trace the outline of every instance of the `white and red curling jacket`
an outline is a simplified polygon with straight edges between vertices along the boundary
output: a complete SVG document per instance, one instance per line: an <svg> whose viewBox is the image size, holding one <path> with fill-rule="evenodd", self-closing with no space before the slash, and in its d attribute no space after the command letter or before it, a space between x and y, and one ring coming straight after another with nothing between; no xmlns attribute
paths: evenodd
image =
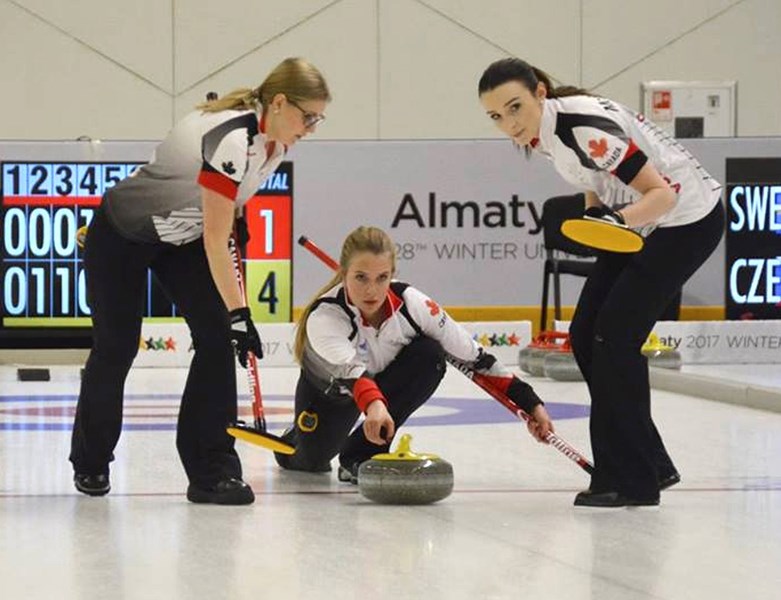
<svg viewBox="0 0 781 600"><path fill-rule="evenodd" d="M532 147L552 161L557 172L568 182L578 189L592 191L608 206L633 203L641 197L629 184L649 160L677 194L677 202L671 210L658 219L655 225L662 227L683 225L695 222L708 215L720 199L721 186L680 143L642 115L608 99L581 95L544 100L539 139L532 142Z"/></svg>
<svg viewBox="0 0 781 600"><path fill-rule="evenodd" d="M161 242L176 245L192 242L203 235L202 187L212 190L232 200L238 210L252 197L283 160L286 148L267 139L262 115L252 110L225 110L212 113L200 111L191 112L175 125L164 140L158 145L150 162L106 192L103 202L104 209L115 228L127 238L142 243Z"/></svg>
<svg viewBox="0 0 781 600"><path fill-rule="evenodd" d="M385 305L387 316L379 328L375 328L364 320L358 308L351 303L342 284L336 286L322 296L315 302L306 322L306 339L302 361L302 368L307 379L328 395L352 395L361 410L366 410L359 396L373 376L383 371L417 335L425 335L439 342L446 353L463 362L473 364L486 355L478 342L474 340L468 331L455 321L435 302L416 288L394 281L389 289ZM515 378L500 362L491 357L482 361L487 368L478 370L498 381L503 379L505 390Z"/></svg>

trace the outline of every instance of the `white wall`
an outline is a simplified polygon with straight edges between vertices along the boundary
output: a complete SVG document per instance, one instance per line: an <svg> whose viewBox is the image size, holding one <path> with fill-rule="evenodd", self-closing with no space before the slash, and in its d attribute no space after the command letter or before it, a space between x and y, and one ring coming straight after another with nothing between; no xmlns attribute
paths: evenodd
<svg viewBox="0 0 781 600"><path fill-rule="evenodd" d="M304 55L320 67L329 80L335 99L318 134L319 139L482 138L497 136L476 101L476 83L483 69L493 60L513 53L549 71L558 81L582 85L639 109L641 81L655 79L738 80L738 133L742 136L781 135L781 78L778 71L781 54L781 4L780 0L481 0L233 0L228 3L205 0L0 0L0 139L72 139L82 135L107 139L160 139L175 120L212 90L224 93L237 86L257 85L274 65L288 55Z"/></svg>

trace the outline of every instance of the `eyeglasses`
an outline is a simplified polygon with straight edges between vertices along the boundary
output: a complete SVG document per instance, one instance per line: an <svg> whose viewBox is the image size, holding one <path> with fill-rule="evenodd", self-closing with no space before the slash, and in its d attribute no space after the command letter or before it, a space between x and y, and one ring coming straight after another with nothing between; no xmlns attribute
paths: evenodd
<svg viewBox="0 0 781 600"><path fill-rule="evenodd" d="M322 122L326 119L325 115L307 111L294 101L289 98L286 98L289 103L301 111L303 119L303 124L305 128L309 129Z"/></svg>

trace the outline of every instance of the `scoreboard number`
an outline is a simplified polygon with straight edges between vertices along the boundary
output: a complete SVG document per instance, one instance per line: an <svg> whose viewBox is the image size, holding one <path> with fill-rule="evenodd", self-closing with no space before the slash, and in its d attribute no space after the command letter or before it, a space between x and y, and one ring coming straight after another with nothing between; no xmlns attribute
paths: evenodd
<svg viewBox="0 0 781 600"><path fill-rule="evenodd" d="M84 251L77 243L77 230L91 224L104 192L132 173L143 163L133 162L7 162L1 162L2 184L0 202L2 267L0 273L3 327L89 327L91 314L86 295L86 278L82 260ZM284 162L268 184L268 181L244 207L251 238L245 253L248 298L255 321L288 322L292 315L291 273L292 241L292 163ZM149 272L144 317L171 318L177 314L160 286Z"/></svg>

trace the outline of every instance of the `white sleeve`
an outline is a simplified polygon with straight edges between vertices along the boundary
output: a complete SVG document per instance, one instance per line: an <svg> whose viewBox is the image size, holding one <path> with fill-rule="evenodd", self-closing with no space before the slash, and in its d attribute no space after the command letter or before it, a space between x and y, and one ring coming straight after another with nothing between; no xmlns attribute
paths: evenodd
<svg viewBox="0 0 781 600"><path fill-rule="evenodd" d="M309 316L306 324L308 345L317 356L318 366L328 372L331 377L338 379L356 379L362 376L367 370L367 366L358 356L355 345L350 338L353 331L352 323L342 309L338 306L322 302Z"/></svg>
<svg viewBox="0 0 781 600"><path fill-rule="evenodd" d="M471 362L477 359L480 352L481 347L468 331L454 320L434 301L420 291L410 286L404 291L403 298L410 315L426 335L438 341L447 353L465 362Z"/></svg>
<svg viewBox="0 0 781 600"><path fill-rule="evenodd" d="M247 159L248 149L247 130L242 119L234 119L216 127L205 133L202 139L202 165L198 180L199 184L233 200L237 197L238 188L247 170Z"/></svg>

